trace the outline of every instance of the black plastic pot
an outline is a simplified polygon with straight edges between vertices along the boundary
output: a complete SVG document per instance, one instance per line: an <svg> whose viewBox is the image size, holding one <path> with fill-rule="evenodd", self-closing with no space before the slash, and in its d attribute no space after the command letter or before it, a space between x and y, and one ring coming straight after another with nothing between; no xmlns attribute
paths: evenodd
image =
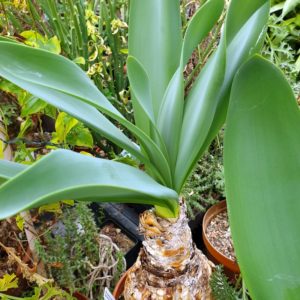
<svg viewBox="0 0 300 300"><path fill-rule="evenodd" d="M197 213L194 219L189 221L189 226L191 229L193 241L194 241L198 249L202 250L202 252L205 248L202 237L201 232L202 234L202 223L205 212L200 212L198 213Z"/></svg>
<svg viewBox="0 0 300 300"><path fill-rule="evenodd" d="M100 206L104 211L105 215L105 219L111 219L122 227L127 229L126 230L129 234L139 241L143 241L143 236L139 232L138 228L139 222L139 214L143 211L147 209L145 208L139 212L134 209L128 205L124 204L112 203L104 203L98 204L93 202L90 206L94 212L98 226L102 226L97 218L97 216Z"/></svg>
<svg viewBox="0 0 300 300"><path fill-rule="evenodd" d="M111 219L122 226L140 242L144 241L143 240L143 236L139 233L138 229L139 221L139 215L143 212L152 207L148 205L122 204L110 203L97 204L92 202L91 207L96 215L98 213L99 207L103 208L105 213L106 219ZM201 237L202 227L202 221L204 216L204 212L200 212L196 214L194 219L189 221L189 225L191 229L194 242L199 249L203 250L205 249L203 241ZM141 245L138 248L140 249Z"/></svg>
<svg viewBox="0 0 300 300"><path fill-rule="evenodd" d="M113 224L120 229L122 230L120 231L128 237L128 238L134 242L134 246L124 255L126 261L127 269L131 267L135 262L138 256L140 249L142 245L141 241L138 240L135 235L134 235L125 227L114 219L106 219L100 226L100 227L104 227L104 226L112 223Z"/></svg>

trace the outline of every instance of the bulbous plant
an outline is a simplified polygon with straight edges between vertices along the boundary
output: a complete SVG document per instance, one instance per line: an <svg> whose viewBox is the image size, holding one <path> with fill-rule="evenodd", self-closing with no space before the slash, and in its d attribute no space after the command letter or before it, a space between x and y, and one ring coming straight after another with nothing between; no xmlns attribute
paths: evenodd
<svg viewBox="0 0 300 300"><path fill-rule="evenodd" d="M121 163L89 157L65 150L56 150L30 167L0 160L0 197L1 205L0 218L6 218L20 211L59 200L72 198L81 201L107 201L152 204L155 208L141 215L141 229L145 235L143 248L136 263L128 275L124 294L126 299L210 299L208 281L210 274L210 265L200 251L195 248L188 225L183 201L178 196L193 167L224 123L230 97L243 103L241 98L231 95L232 81L242 64L247 61L257 64L262 59L250 58L259 50L264 38L264 29L268 18L269 4L267 0L232 0L226 17L218 47L199 74L187 96L184 92L183 70L194 49L206 36L220 17L223 7L223 0L207 0L189 22L183 38L181 33L180 0L131 0L130 7L129 57L127 63L127 69L132 91L135 120L135 125L126 120L98 90L85 74L75 64L60 56L38 49L34 49L2 39L0 43L0 75L76 118L132 154L145 165L146 173ZM103 115L116 121L132 133L139 143L139 147L126 137L122 131ZM250 265L246 262L241 265L242 272L248 272ZM247 283L253 283L254 273L250 271ZM239 244L241 237L235 230L233 236ZM229 201L233 203L235 192L231 193ZM255 294L256 285L250 284L253 292ZM245 255L242 248L236 254ZM238 90L240 84L236 83L234 91ZM248 75L244 68L244 80ZM234 113L239 115L239 109Z"/></svg>

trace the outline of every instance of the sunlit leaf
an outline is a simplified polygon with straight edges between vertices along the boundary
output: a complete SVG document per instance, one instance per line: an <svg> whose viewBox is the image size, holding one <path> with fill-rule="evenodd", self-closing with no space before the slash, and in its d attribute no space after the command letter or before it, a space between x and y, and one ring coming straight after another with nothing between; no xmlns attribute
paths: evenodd
<svg viewBox="0 0 300 300"><path fill-rule="evenodd" d="M18 279L15 274L6 274L1 278L0 279L0 292L4 292L12 288L18 288Z"/></svg>
<svg viewBox="0 0 300 300"><path fill-rule="evenodd" d="M22 218L21 214L18 214L16 217L16 224L18 228L22 231L24 230L25 221L23 217Z"/></svg>
<svg viewBox="0 0 300 300"><path fill-rule="evenodd" d="M84 57L78 57L74 59L73 62L80 65L84 65L86 63Z"/></svg>
<svg viewBox="0 0 300 300"><path fill-rule="evenodd" d="M41 112L47 105L47 103L40 99L29 94L28 94L24 103L21 110L21 117L27 117L27 116Z"/></svg>

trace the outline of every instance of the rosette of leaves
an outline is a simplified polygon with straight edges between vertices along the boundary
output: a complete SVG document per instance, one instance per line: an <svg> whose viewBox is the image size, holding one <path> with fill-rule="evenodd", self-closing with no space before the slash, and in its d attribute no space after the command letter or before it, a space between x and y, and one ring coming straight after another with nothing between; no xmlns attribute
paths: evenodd
<svg viewBox="0 0 300 300"><path fill-rule="evenodd" d="M124 164L85 156L65 150L54 151L35 164L20 172L19 165L1 161L1 179L6 182L0 186L1 209L0 217L5 218L25 209L66 198L72 198L83 201L110 201L153 204L156 216L164 218L177 218L179 210L178 195L195 164L223 125L227 115L225 142L225 176L229 215L234 244L242 274L252 297L266 299L296 299L299 295L299 256L300 246L297 229L300 225L298 216L299 206L299 112L292 91L281 73L270 63L255 54L260 48L264 39L264 30L269 12L269 2L264 0L245 0L242 9L239 0L231 0L218 47L204 66L186 98L184 94L183 69L194 49L216 23L223 9L223 0L209 0L203 5L189 22L185 35L181 36L180 1L164 0L139 1L133 0L130 9L129 56L127 68L133 95L135 125L122 116L76 65L60 56L41 50L2 41L0 45L0 74L4 77L76 118L129 152L144 164L145 172ZM139 141L139 148L120 130L121 125L131 131ZM113 125L105 115L117 121L120 127Z"/></svg>

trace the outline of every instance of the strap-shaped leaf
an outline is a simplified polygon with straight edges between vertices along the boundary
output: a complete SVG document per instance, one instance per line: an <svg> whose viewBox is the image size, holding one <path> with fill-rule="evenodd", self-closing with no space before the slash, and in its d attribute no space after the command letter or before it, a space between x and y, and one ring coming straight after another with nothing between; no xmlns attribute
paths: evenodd
<svg viewBox="0 0 300 300"><path fill-rule="evenodd" d="M63 110L86 123L91 127L96 128L106 137L122 147L123 147L147 164L151 165L145 156L142 155L140 151L123 133L95 109L92 106L97 108L119 122L135 134L143 146L156 168L160 174L159 179L167 185L171 186L171 178L169 165L166 159L156 144L143 132L123 117L97 89L86 75L80 68L70 61L62 57L49 52L24 46L2 42L0 44L0 74L4 77L44 100ZM89 117L90 112L94 118Z"/></svg>
<svg viewBox="0 0 300 300"><path fill-rule="evenodd" d="M135 96L134 100L138 101L140 105L144 112L152 123L155 124L155 120L154 115L152 103L152 98L149 79L148 75L146 71L140 62L133 56L129 56L127 60L127 72L130 83L130 86Z"/></svg>
<svg viewBox="0 0 300 300"><path fill-rule="evenodd" d="M184 103L184 89L183 68L180 66L175 73L168 86L162 103L158 118L157 126L159 131L166 146L168 154L170 158L171 166L171 170L174 172L177 156L179 145L179 137L181 129L182 123L182 119Z"/></svg>
<svg viewBox="0 0 300 300"><path fill-rule="evenodd" d="M178 196L176 192L161 185L156 182L149 176L145 173L131 166L112 161L95 158L79 154L66 150L56 150L5 183L0 188L0 219L6 218L24 210L65 199L71 199L83 201L115 202L138 203L157 205L167 208L169 217L174 217L178 209Z"/></svg>
<svg viewBox="0 0 300 300"><path fill-rule="evenodd" d="M145 1L135 0L130 1L130 16L129 39L129 54L141 62L149 77L150 87L152 96L154 116L157 118L165 91L171 79L178 67L179 63L182 43L180 9L180 0L147 0Z"/></svg>
<svg viewBox="0 0 300 300"><path fill-rule="evenodd" d="M6 42L17 43L19 43L17 41L11 38L6 37L4 36L0 36L0 41Z"/></svg>
<svg viewBox="0 0 300 300"><path fill-rule="evenodd" d="M180 149L178 156L175 173L175 188L179 191L188 174L189 174L197 160L199 155L199 149L205 140L206 135L209 130L216 108L217 104L215 100L218 96L220 92L217 87L221 86L224 80L225 66L225 55L224 38L221 44L214 56L208 61L198 78L196 84L202 89L192 89L187 99L187 103L185 108L181 135L180 144Z"/></svg>
<svg viewBox="0 0 300 300"><path fill-rule="evenodd" d="M259 57L254 57L244 65L234 79L228 113L225 140L225 173L227 197L231 229L236 253L243 277L253 299L293 300L299 299L300 291L300 241L299 236L300 220L299 216L300 208L300 134L300 112L292 91L282 73L269 62Z"/></svg>
<svg viewBox="0 0 300 300"><path fill-rule="evenodd" d="M175 168L179 146L180 135L182 124L184 104L184 84L183 71L184 67L196 46L204 39L213 26L217 21L222 11L223 5L223 0L210 0L203 5L194 16L189 23L187 29L183 42L181 53L181 58L179 62L179 66L168 85L162 102L158 117L157 126L165 144L170 158L172 172L175 173Z"/></svg>
<svg viewBox="0 0 300 300"><path fill-rule="evenodd" d="M20 164L11 162L6 160L0 160L0 185L6 181L13 177L22 171L26 169L27 166L25 165Z"/></svg>
<svg viewBox="0 0 300 300"><path fill-rule="evenodd" d="M149 122L150 129L141 130L145 132L148 132L168 161L169 161L169 155L166 148L165 143L160 134L157 127L156 122L153 111L152 101L152 97L150 87L149 77L141 63L135 58L130 55L127 60L127 66L128 76L130 81L132 96L133 107L139 111L135 111L136 115L143 121L143 126Z"/></svg>
<svg viewBox="0 0 300 300"><path fill-rule="evenodd" d="M239 67L257 48L258 43L261 39L263 35L262 33L268 18L269 4L269 0L244 0L242 7L239 0L232 0L229 9L225 22L224 30L219 47L219 57L212 56L208 62L208 66L203 69L193 86L187 101L186 107L184 111L184 118L180 142L181 147L178 156L175 177L175 187L178 192L181 189L187 177L191 171L195 163L221 128L224 123L227 110L229 93L233 78ZM206 89L212 91L207 94L203 95L203 84ZM226 60L225 76L221 70L224 66ZM220 47L224 47L224 51L226 51L226 57L222 56L223 51ZM223 75L223 83L219 83ZM200 129L199 124L204 124ZM212 89L216 89L215 93Z"/></svg>
<svg viewBox="0 0 300 300"><path fill-rule="evenodd" d="M71 61L59 55L54 54L44 50L32 48L24 45L1 42L0 46L1 64L1 69L11 72L17 77L27 77L23 80L52 88L70 95L74 95L79 98L86 99L99 105L115 114L122 116L119 111L115 108L97 88L81 68Z"/></svg>
<svg viewBox="0 0 300 300"><path fill-rule="evenodd" d="M188 61L191 56L193 51L199 44L207 35L213 27L218 20L222 12L224 4L224 0L210 0L200 7L200 8L189 22L184 38L183 42L182 55L182 64L185 65Z"/></svg>
<svg viewBox="0 0 300 300"><path fill-rule="evenodd" d="M248 0L243 5L242 11L239 1L232 1L232 2L226 21L226 30L229 32L226 34L227 40L227 65L225 78L218 101L218 106L210 131L200 152L203 153L219 131L224 123L226 116L230 92L231 84L234 76L240 65L248 59L252 55L260 51L264 39L267 21L269 16L269 0ZM249 6L249 12L244 8ZM252 12L252 16L248 14ZM248 20L244 24L243 21Z"/></svg>

